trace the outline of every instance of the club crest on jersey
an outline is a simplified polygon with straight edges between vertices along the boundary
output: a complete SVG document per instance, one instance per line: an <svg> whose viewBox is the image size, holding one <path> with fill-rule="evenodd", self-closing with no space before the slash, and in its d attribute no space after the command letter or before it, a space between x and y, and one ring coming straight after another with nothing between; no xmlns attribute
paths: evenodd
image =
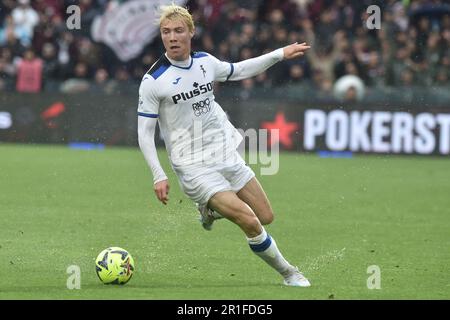
<svg viewBox="0 0 450 320"><path fill-rule="evenodd" d="M204 65L200 65L201 70L203 73L204 78L206 75L206 71L203 66Z"/></svg>
<svg viewBox="0 0 450 320"><path fill-rule="evenodd" d="M213 90L213 85L214 81L204 84L200 85L196 82L193 84L194 88L193 90L176 94L176 95L172 96L172 101L173 99L174 104L178 104L179 101L186 101L190 99L198 96L202 94L204 94Z"/></svg>

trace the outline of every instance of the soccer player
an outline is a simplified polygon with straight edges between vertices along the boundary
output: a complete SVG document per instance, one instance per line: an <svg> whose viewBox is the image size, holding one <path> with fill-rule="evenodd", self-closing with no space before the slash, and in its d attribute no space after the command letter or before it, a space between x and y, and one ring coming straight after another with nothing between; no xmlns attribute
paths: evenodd
<svg viewBox="0 0 450 320"><path fill-rule="evenodd" d="M221 107L215 100L213 90L215 81L236 81L255 76L283 59L290 59L302 56L309 47L304 43L295 43L258 57L235 63L223 62L206 52L191 52L191 41L195 31L194 22L188 10L173 4L161 8L161 16L159 22L161 36L166 52L155 63L143 78L139 90L138 123L138 138L141 151L152 172L156 197L164 204L168 202L169 186L168 179L159 162L154 140L155 127L158 121L166 147L171 165L178 178L180 186L187 196L195 202L200 213L200 219L204 228L210 230L215 219L226 218L239 226L245 234L251 250L282 275L285 285L305 287L310 286L309 282L297 268L289 263L280 252L275 241L266 231L263 226L273 222L273 211L266 195L251 169L247 166L236 149L243 138L230 122Z"/></svg>

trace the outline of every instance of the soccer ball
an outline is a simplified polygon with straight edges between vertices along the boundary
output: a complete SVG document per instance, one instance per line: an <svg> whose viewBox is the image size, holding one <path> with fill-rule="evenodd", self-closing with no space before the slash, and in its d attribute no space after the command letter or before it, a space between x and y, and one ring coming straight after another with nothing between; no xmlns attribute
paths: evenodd
<svg viewBox="0 0 450 320"><path fill-rule="evenodd" d="M132 257L126 250L119 247L109 247L101 252L97 257L95 262L96 268L96 272L100 280L105 284L124 284L128 282L131 278L133 274L134 270L134 261Z"/></svg>

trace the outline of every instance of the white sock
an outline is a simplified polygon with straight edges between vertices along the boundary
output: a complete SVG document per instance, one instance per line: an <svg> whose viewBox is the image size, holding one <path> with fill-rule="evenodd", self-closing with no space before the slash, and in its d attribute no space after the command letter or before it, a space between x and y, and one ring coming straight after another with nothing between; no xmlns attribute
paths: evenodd
<svg viewBox="0 0 450 320"><path fill-rule="evenodd" d="M265 230L266 229L262 228L262 233L254 238L247 238L250 247L253 252L260 257L268 264L276 270L281 274L284 274L293 267L282 255L277 246L276 243Z"/></svg>

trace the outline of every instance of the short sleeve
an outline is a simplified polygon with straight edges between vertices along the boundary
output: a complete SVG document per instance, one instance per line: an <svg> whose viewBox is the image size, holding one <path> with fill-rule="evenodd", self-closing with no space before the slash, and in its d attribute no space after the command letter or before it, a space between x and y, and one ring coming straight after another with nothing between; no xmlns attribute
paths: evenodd
<svg viewBox="0 0 450 320"><path fill-rule="evenodd" d="M146 75L143 79L139 88L139 96L138 115L141 116L153 118L157 118L159 115L159 106L160 102L156 92L155 80L150 76Z"/></svg>
<svg viewBox="0 0 450 320"><path fill-rule="evenodd" d="M210 54L208 54L208 55L211 60L214 67L215 73L215 80L221 82L227 81L231 76L233 74L234 68L232 63L223 61L220 60Z"/></svg>

